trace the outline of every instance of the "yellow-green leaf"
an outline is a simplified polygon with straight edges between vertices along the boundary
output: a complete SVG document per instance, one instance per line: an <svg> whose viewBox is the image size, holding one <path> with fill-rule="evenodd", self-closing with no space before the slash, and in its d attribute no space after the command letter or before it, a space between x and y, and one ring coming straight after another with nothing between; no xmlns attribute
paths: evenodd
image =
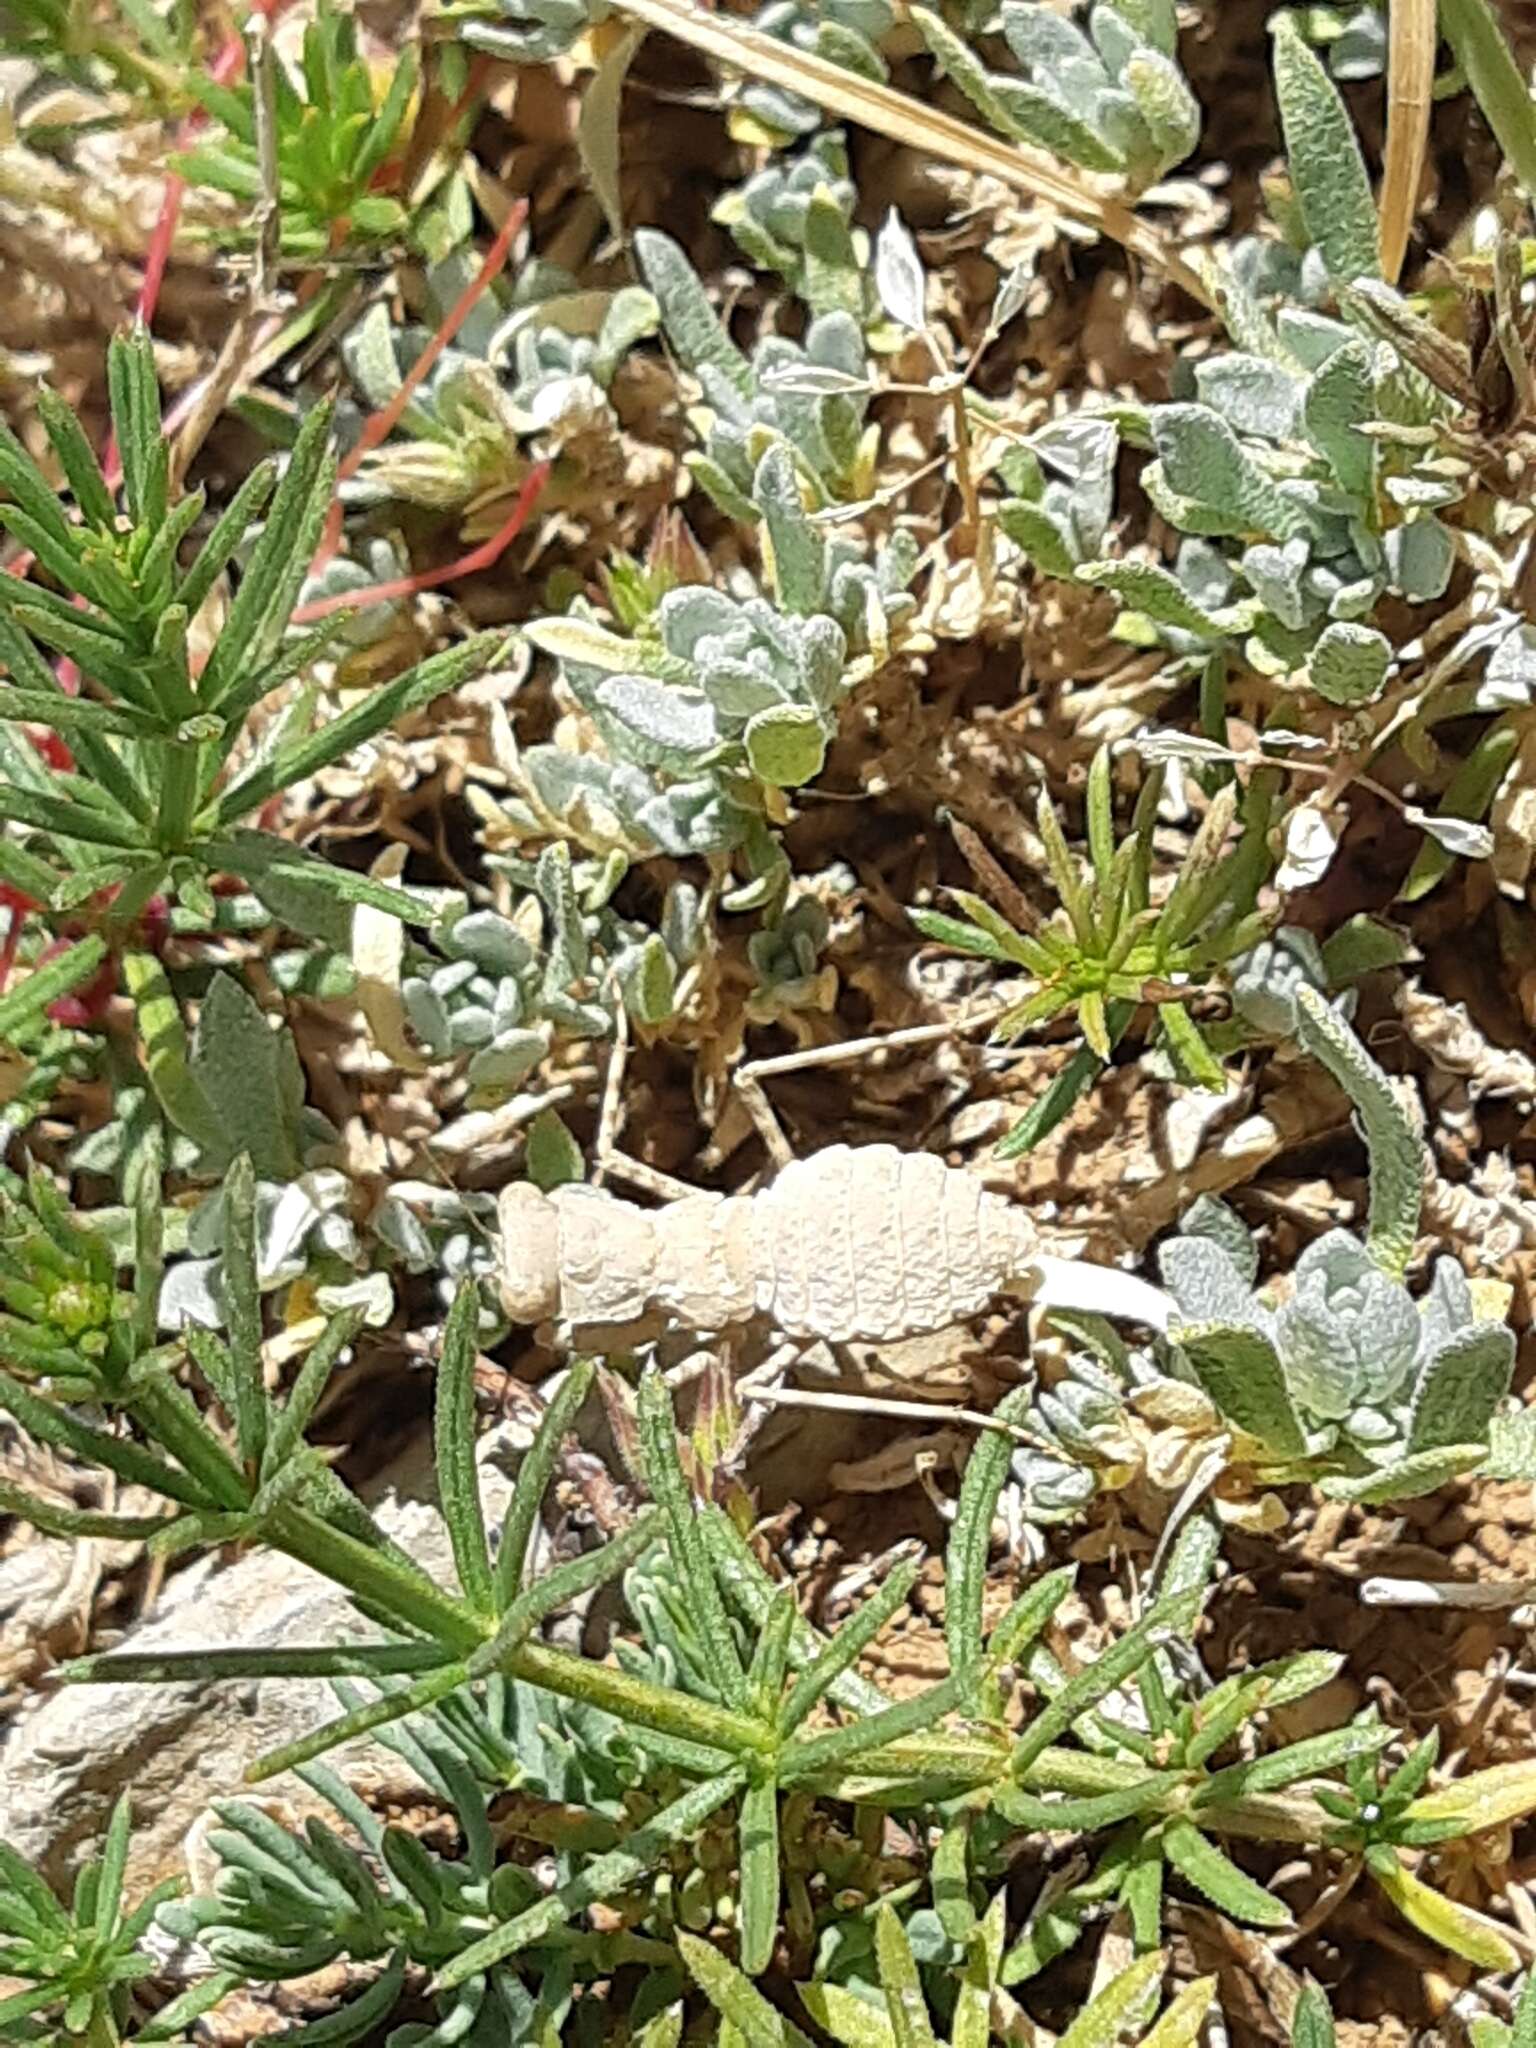
<svg viewBox="0 0 1536 2048"><path fill-rule="evenodd" d="M1470 1834L1536 1811L1536 1758L1487 1768L1418 1798L1407 1808L1406 1817L1411 1820L1454 1820L1462 1822Z"/></svg>
<svg viewBox="0 0 1536 2048"><path fill-rule="evenodd" d="M1371 1866L1373 1877L1402 1915L1418 1930L1443 1947L1484 1969L1501 1973L1519 1968L1519 1955L1493 1922L1432 1889L1398 1863Z"/></svg>

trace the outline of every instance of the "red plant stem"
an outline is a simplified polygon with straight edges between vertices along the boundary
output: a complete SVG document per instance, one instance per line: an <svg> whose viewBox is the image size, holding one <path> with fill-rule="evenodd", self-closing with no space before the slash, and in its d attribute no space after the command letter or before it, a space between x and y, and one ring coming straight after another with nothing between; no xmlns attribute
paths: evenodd
<svg viewBox="0 0 1536 2048"><path fill-rule="evenodd" d="M553 467L547 459L533 464L518 494L512 513L496 533L474 550L440 568L311 601L294 612L294 624L313 623L339 611L416 594L491 567L525 525Z"/></svg>
<svg viewBox="0 0 1536 2048"><path fill-rule="evenodd" d="M135 322L150 328L153 324L187 188L179 174L173 172L167 175L157 220L146 251L144 269L134 311ZM226 85L242 70L245 49L239 33L229 35L208 70L213 84ZM206 124L208 117L204 109L196 108L182 121L174 146L185 148ZM115 438L110 435L102 459L108 490L115 490L121 479L121 464ZM290 0L252 0L252 13L273 17Z"/></svg>
<svg viewBox="0 0 1536 2048"><path fill-rule="evenodd" d="M389 402L368 418L357 441L338 467L338 484L354 475L368 453L385 439L398 422L410 400L459 331L476 304L506 264L515 235L526 217L529 202L520 198L513 203L480 268L434 332ZM343 509L339 499L332 505L311 572L322 569L335 554L341 539Z"/></svg>

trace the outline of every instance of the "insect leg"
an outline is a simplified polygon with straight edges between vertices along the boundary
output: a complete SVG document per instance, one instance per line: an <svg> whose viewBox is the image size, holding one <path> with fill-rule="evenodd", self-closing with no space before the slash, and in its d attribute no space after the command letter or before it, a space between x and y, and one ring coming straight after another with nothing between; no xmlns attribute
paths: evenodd
<svg viewBox="0 0 1536 2048"><path fill-rule="evenodd" d="M795 1156L761 1083L765 1077L870 1058L884 1052L940 1042L994 1022L1007 1006L996 1004L971 1018L941 1023L911 1026L889 1033L871 1035L829 1046L810 1048L741 1064L731 1078L776 1168L789 1164Z"/></svg>
<svg viewBox="0 0 1536 2048"><path fill-rule="evenodd" d="M625 1118L623 1086L629 1051L628 1020L622 1001L615 1004L615 1026L595 1141L591 1185L601 1187L610 1175L663 1201L676 1201L695 1195L698 1191L686 1183L623 1152L619 1143Z"/></svg>

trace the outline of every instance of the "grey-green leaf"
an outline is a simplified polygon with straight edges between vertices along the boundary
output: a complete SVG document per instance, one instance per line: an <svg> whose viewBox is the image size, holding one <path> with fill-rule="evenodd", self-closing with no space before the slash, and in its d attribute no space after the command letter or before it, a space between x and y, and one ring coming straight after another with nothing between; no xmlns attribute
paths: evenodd
<svg viewBox="0 0 1536 2048"><path fill-rule="evenodd" d="M1414 1394L1408 1446L1411 1454L1485 1441L1494 1412L1509 1389L1516 1349L1514 1333L1499 1323L1481 1322L1447 1340L1427 1361Z"/></svg>
<svg viewBox="0 0 1536 2048"><path fill-rule="evenodd" d="M1288 1394L1282 1362L1270 1342L1258 1330L1233 1324L1211 1323L1178 1332L1176 1341L1202 1386L1226 1419L1278 1457L1300 1457L1306 1450L1305 1436Z"/></svg>
<svg viewBox="0 0 1536 2048"><path fill-rule="evenodd" d="M1380 277L1377 220L1369 178L1345 103L1321 62L1303 38L1293 13L1287 9L1274 18L1276 90L1291 176L1308 235L1319 250L1333 283L1342 286L1361 276Z"/></svg>

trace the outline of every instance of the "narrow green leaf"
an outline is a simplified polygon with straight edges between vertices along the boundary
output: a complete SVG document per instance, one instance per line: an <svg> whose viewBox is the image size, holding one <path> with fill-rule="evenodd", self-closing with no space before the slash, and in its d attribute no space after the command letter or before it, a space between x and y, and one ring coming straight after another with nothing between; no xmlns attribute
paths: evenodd
<svg viewBox="0 0 1536 2048"><path fill-rule="evenodd" d="M667 1515L673 1556L683 1577L686 1598L692 1606L710 1675L722 1702L738 1710L746 1709L746 1680L735 1638L724 1609L708 1550L699 1533L694 1502L679 1456L671 1400L661 1375L653 1370L641 1379L637 1402L642 1452L649 1491Z"/></svg>
<svg viewBox="0 0 1536 2048"><path fill-rule="evenodd" d="M249 1156L242 1154L232 1165L225 1182L225 1245L223 1263L224 1291L229 1322L232 1408L240 1454L251 1471L259 1470L266 1445L269 1414L262 1351L262 1322L257 1273L255 1172Z"/></svg>
<svg viewBox="0 0 1536 2048"><path fill-rule="evenodd" d="M1199 1592L1177 1591L1158 1600L1137 1624L1075 1677L1040 1712L1014 1747L1010 1766L1013 1777L1021 1782L1043 1752L1092 1708L1123 1684L1165 1637L1188 1633L1200 1608Z"/></svg>
<svg viewBox="0 0 1536 2048"><path fill-rule="evenodd" d="M686 1969L724 2021L736 2029L746 2048L812 2048L807 2038L752 1985L749 1979L711 1944L681 1930L675 1938Z"/></svg>
<svg viewBox="0 0 1536 2048"><path fill-rule="evenodd" d="M1100 1991L1062 2036L1057 2048L1111 2048L1122 2037L1125 2026L1149 1999L1166 1966L1166 1955L1159 1950L1139 1957Z"/></svg>
<svg viewBox="0 0 1536 2048"><path fill-rule="evenodd" d="M1379 1887L1409 1922L1438 1945L1484 1969L1501 1974L1519 1968L1519 1954L1494 1923L1431 1888L1404 1867L1389 1848L1382 1853L1367 1855L1367 1866Z"/></svg>
<svg viewBox="0 0 1536 2048"><path fill-rule="evenodd" d="M489 632L474 636L430 658L370 694L362 702L307 737L284 748L221 796L214 812L220 829L238 822L273 795L347 755L406 714L427 705L490 665L506 643L505 633Z"/></svg>
<svg viewBox="0 0 1536 2048"><path fill-rule="evenodd" d="M1335 2048L1336 2036L1332 2014L1324 1994L1315 1983L1308 1981L1299 1996L1293 2016L1291 2040L1292 2048Z"/></svg>
<svg viewBox="0 0 1536 2048"><path fill-rule="evenodd" d="M975 1440L968 1458L946 1552L945 1575L945 1635L951 1672L961 1675L969 1688L969 1703L973 1711L979 1708L979 1689L984 1653L983 1606L993 1521L1015 1447L1011 1437L1002 1430L983 1432ZM1028 1413L1033 1389L1027 1385L1012 1389L999 1404L996 1415L1001 1422L1020 1422Z"/></svg>
<svg viewBox="0 0 1536 2048"><path fill-rule="evenodd" d="M778 1928L780 1888L780 1862L777 1785L771 1775L750 1783L742 1798L738 1827L740 1895L740 1965L749 1978L765 1973L772 1959Z"/></svg>
<svg viewBox="0 0 1536 2048"><path fill-rule="evenodd" d="M329 449L332 407L322 402L306 418L268 510L261 534L199 685L199 701L207 708L217 708L241 675L266 664L288 626L297 593L308 571L331 500L336 462ZM220 818L230 819L241 813L224 810Z"/></svg>
<svg viewBox="0 0 1536 2048"><path fill-rule="evenodd" d="M1513 57L1489 0L1439 0L1439 26L1502 150L1529 195L1536 196L1536 122L1527 83Z"/></svg>
<svg viewBox="0 0 1536 2048"><path fill-rule="evenodd" d="M1251 1878L1190 1821L1177 1820L1165 1825L1162 1840L1168 1862L1212 1903L1241 1922L1261 1927L1278 1927L1290 1924L1291 1916L1285 1904Z"/></svg>
<svg viewBox="0 0 1536 2048"><path fill-rule="evenodd" d="M496 1595L479 1491L475 1449L475 1368L478 1355L479 1291L477 1282L467 1277L457 1291L445 1326L437 1377L434 1422L434 1449L440 1505L450 1536L460 1586L472 1610L490 1619L496 1614Z"/></svg>
<svg viewBox="0 0 1536 2048"><path fill-rule="evenodd" d="M590 1389L596 1367L592 1360L576 1361L547 1405L534 1440L520 1463L501 1529L495 1567L494 1612L503 1612L521 1588L527 1564L529 1545L547 1487L565 1438Z"/></svg>
<svg viewBox="0 0 1536 2048"><path fill-rule="evenodd" d="M887 2016L867 1999L834 1983L816 1982L796 1985L797 1995L814 2022L844 2048L896 2048L896 2039Z"/></svg>
<svg viewBox="0 0 1536 2048"><path fill-rule="evenodd" d="M0 1042L13 1042L42 1019L48 1006L85 981L96 971L107 953L104 939L98 934L92 934L38 967L0 998Z"/></svg>
<svg viewBox="0 0 1536 2048"><path fill-rule="evenodd" d="M104 1466L132 1484L140 1485L186 1507L197 1509L210 1505L204 1490L187 1475L127 1439L116 1437L81 1422L69 1412L31 1393L8 1375L0 1372L0 1408L8 1412L33 1437L56 1448L66 1450L87 1464Z"/></svg>
<svg viewBox="0 0 1536 2048"><path fill-rule="evenodd" d="M450 1991L520 1950L542 1941L588 1907L632 1885L665 1856L686 1841L742 1788L746 1773L735 1766L687 1790L646 1823L630 1832L623 1847L593 1859L576 1877L461 1952L445 1965L431 1989L438 1993ZM762 1996L705 1942L695 1946L740 1981L754 2000ZM789 2048L801 2048L802 2038L792 2028ZM681 1933L679 1945L696 1939ZM701 1987L710 1995L710 1985L700 1978ZM683 1959L693 1968L687 1949ZM785 2048L776 2037L775 2048Z"/></svg>
<svg viewBox="0 0 1536 2048"><path fill-rule="evenodd" d="M875 1947L889 2019L898 2048L937 2048L915 1959L905 1930L891 1905L882 1903L876 1914Z"/></svg>
<svg viewBox="0 0 1536 2048"><path fill-rule="evenodd" d="M577 124L577 145L590 187L602 206L615 241L623 242L625 231L620 182L620 141L619 120L625 78L647 32L643 24L630 25L606 50L583 90Z"/></svg>

